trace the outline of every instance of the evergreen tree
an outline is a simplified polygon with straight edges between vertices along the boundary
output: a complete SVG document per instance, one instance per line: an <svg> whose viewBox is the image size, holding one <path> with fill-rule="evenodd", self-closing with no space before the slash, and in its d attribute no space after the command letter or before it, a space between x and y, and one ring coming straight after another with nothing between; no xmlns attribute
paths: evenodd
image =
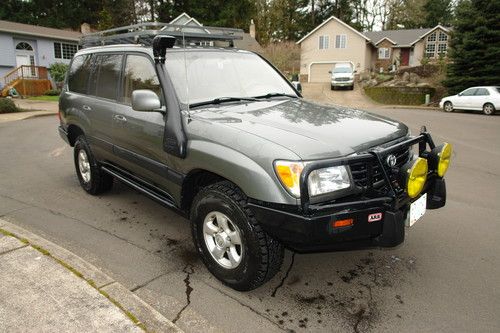
<svg viewBox="0 0 500 333"><path fill-rule="evenodd" d="M455 19L451 42L451 49L449 55L451 62L448 67L448 77L443 83L449 88L449 93L457 93L472 86L485 85L498 85L500 77L500 27L500 0L461 0L457 5L455 12Z"/></svg>
<svg viewBox="0 0 500 333"><path fill-rule="evenodd" d="M449 26L453 18L452 11L452 0L427 0L423 7L425 14L425 20L423 26L429 28L434 27L439 24L445 26Z"/></svg>

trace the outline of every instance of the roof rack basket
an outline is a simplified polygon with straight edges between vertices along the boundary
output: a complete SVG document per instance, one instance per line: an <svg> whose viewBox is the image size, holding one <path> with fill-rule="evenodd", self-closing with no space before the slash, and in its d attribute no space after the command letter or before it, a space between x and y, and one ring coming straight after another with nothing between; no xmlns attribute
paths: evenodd
<svg viewBox="0 0 500 333"><path fill-rule="evenodd" d="M147 23L142 23L101 31L83 36L80 41L80 45L84 48L96 46L123 44L141 44L152 47L153 37L160 35L172 36L176 38L176 46L184 46L183 38L186 45L193 45L212 46L215 44L210 42L225 42L229 43L229 47L234 47L234 40L241 40L243 37L243 30L239 29L203 26L181 25L152 22Z"/></svg>

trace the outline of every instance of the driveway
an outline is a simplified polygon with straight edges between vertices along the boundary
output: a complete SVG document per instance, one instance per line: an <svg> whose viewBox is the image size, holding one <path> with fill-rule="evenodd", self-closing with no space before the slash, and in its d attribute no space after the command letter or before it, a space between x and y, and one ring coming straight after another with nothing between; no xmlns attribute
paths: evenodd
<svg viewBox="0 0 500 333"><path fill-rule="evenodd" d="M0 216L27 229L31 230L70 250L100 268L157 309L187 332L273 332L277 331L350 332L500 332L500 241L499 217L500 155L498 149L500 116L488 117L474 114L395 109L379 109L377 113L405 121L416 134L421 124L427 124L437 142L450 141L455 145L454 160L448 174L448 202L444 209L429 212L407 232L406 242L398 248L301 255L287 252L282 271L266 285L252 292L242 293L226 288L210 275L195 254L190 235L189 221L118 182L111 192L98 197L89 196L80 188L74 172L71 149L57 136L57 120L54 116L0 124ZM355 95L356 90L331 93Z"/></svg>
<svg viewBox="0 0 500 333"><path fill-rule="evenodd" d="M355 85L354 90L352 90L345 88L337 88L336 90L332 91L329 83L302 83L304 98L318 102L323 103L339 105L355 108L366 109L371 109L375 107L380 107L381 105L373 101L363 93L362 89L359 85Z"/></svg>

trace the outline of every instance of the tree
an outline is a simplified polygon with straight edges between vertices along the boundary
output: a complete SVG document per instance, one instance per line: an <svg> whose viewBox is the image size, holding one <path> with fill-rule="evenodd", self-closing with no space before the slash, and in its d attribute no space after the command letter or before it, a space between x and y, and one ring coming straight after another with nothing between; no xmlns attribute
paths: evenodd
<svg viewBox="0 0 500 333"><path fill-rule="evenodd" d="M426 14L425 13L424 6L427 0L386 0L390 2L389 9L389 14L387 18L387 22L384 28L388 30L397 29L409 29L420 28L424 26Z"/></svg>
<svg viewBox="0 0 500 333"><path fill-rule="evenodd" d="M450 25L453 17L452 8L452 0L427 0L423 7L425 14L425 19L423 27L429 28L434 27L439 24L446 26Z"/></svg>
<svg viewBox="0 0 500 333"><path fill-rule="evenodd" d="M500 77L500 66L498 60L500 57L500 0L461 0L457 5L455 12L454 28L452 33L451 44L451 49L449 55L451 62L448 67L448 78L443 82L448 88L450 93L457 93L469 87L479 85L498 85L498 81Z"/></svg>

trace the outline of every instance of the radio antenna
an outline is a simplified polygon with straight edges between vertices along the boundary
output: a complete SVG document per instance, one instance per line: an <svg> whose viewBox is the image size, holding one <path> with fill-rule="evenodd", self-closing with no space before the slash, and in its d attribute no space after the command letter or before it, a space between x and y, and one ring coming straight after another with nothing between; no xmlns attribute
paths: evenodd
<svg viewBox="0 0 500 333"><path fill-rule="evenodd" d="M184 29L180 28L182 29L182 35L183 45L184 51L183 49L184 61L185 77L186 91L187 111L189 120L191 119L190 110L190 106L189 89L188 74L187 70L188 68L187 64L186 49L186 45Z"/></svg>

